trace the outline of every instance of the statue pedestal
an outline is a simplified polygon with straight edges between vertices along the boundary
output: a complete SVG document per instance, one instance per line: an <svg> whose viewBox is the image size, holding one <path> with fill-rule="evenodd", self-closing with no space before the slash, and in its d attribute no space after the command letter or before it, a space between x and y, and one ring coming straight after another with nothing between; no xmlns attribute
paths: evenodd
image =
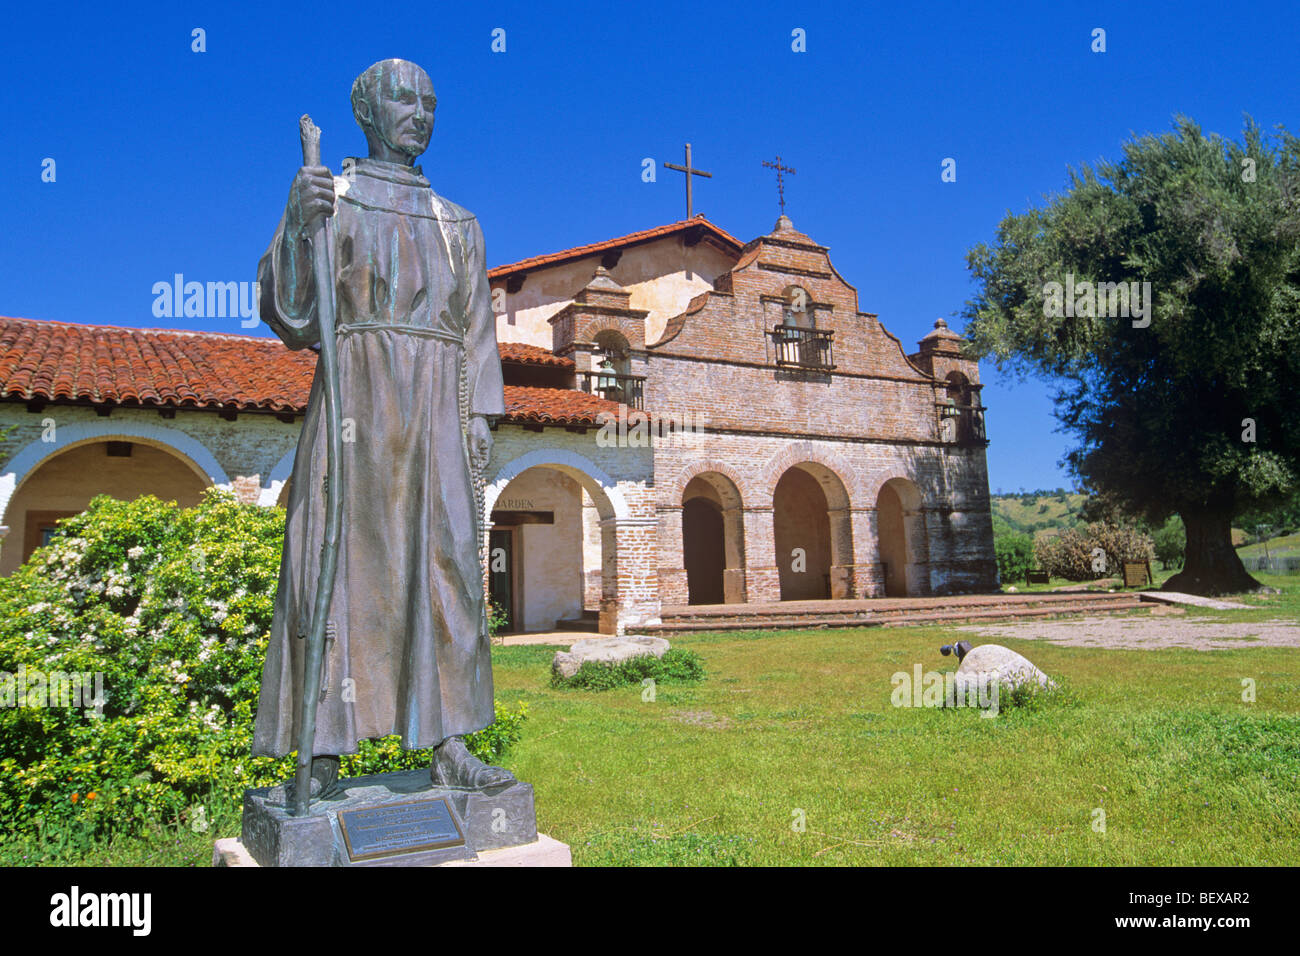
<svg viewBox="0 0 1300 956"><path fill-rule="evenodd" d="M425 866L456 862L472 864L481 853L538 843L532 785L518 782L491 789L471 790L433 786L425 769L342 779L337 795L312 801L308 816L296 817L288 814L285 785L245 790L241 843L248 856L259 866Z"/></svg>
<svg viewBox="0 0 1300 956"><path fill-rule="evenodd" d="M572 867L571 852L569 846L539 832L537 841L524 845L480 852L474 860L454 860L435 865L449 867ZM255 868L259 865L248 853L240 840L234 837L215 840L212 866L217 867L246 867Z"/></svg>

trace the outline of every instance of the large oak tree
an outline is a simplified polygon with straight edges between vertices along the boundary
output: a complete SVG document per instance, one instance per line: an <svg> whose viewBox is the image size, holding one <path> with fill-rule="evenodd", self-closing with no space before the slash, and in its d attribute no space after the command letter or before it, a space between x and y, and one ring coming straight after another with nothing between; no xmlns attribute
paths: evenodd
<svg viewBox="0 0 1300 956"><path fill-rule="evenodd" d="M1256 589L1231 544L1230 526L1235 514L1282 500L1300 487L1300 158L1300 140L1283 130L1269 137L1248 119L1241 142L1204 134L1193 121L1179 116L1172 132L1135 138L1123 145L1123 158L1069 171L1068 190L1021 214L1008 214L998 226L995 243L977 245L967 255L978 293L965 307L966 331L975 355L993 357L999 369L1044 377L1055 384L1056 416L1077 442L1065 462L1085 489L1156 523L1178 512L1188 531L1184 568L1165 588L1209 595ZM1089 305L1099 283L1151 283L1150 317L1113 317ZM1071 289L1074 301L1058 308Z"/></svg>

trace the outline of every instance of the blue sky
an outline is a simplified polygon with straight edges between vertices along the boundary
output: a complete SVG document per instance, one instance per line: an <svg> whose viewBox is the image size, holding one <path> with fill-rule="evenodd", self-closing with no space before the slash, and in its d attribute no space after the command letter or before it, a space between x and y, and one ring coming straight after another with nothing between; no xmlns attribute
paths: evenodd
<svg viewBox="0 0 1300 956"><path fill-rule="evenodd" d="M1245 112L1265 126L1296 126L1299 11L1289 3L895 4L655 3L638 4L209 4L19 5L7 11L1 46L4 178L0 314L80 322L240 331L238 319L154 319L152 285L177 273L202 281L252 280L300 158L296 118L305 110L323 129L324 160L333 167L366 149L347 102L353 77L376 59L403 56L427 68L439 98L433 144L421 162L437 191L479 214L493 265L674 221L685 215L681 175L661 170L656 184L641 182L642 158L681 163L684 142L713 180L696 179L695 208L744 241L770 230L778 213L774 175L760 164L779 153L798 173L786 182L787 211L799 228L830 248L835 267L859 290L860 302L911 348L939 316L951 319L973 292L964 257L971 244L990 239L998 219L1064 187L1067 165L1114 156L1130 134L1168 130L1174 113L1187 113L1209 130L1238 137ZM1056 431L1046 384L1013 380L985 366L991 488L1009 490L1069 484L1057 466L1068 440ZM957 159L957 182L940 182L940 163ZM1106 53L1089 50L1095 27L1106 29ZM491 52L492 30L506 30L506 53ZM806 32L807 53L791 51L793 29ZM206 53L190 50L195 27L206 33ZM42 182L42 161L55 159L56 181Z"/></svg>

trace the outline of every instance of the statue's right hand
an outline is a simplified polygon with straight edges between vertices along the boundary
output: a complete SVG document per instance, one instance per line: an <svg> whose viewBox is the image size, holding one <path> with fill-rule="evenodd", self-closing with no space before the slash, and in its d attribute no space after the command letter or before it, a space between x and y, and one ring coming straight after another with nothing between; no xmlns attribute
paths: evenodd
<svg viewBox="0 0 1300 956"><path fill-rule="evenodd" d="M308 232L317 220L332 215L335 207L335 194L332 174L326 166L303 166L298 171L292 183L286 209L286 229L291 234L297 236Z"/></svg>

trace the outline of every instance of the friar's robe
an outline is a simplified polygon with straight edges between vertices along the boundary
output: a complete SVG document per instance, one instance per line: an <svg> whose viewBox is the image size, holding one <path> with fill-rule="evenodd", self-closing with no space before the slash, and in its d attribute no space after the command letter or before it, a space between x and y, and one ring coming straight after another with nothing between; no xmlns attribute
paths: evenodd
<svg viewBox="0 0 1300 956"><path fill-rule="evenodd" d="M337 576L331 602L313 753L356 753L360 740L399 733L407 749L433 746L450 736L478 730L493 722L493 695L476 504L463 422L471 413L495 417L504 413L502 376L480 227L472 214L436 195L419 169L363 158L335 182L336 208L326 230L336 281L336 333L345 442L342 447L343 519ZM292 474L279 584L254 733L253 754L279 756L296 749L305 648L317 585L325 507L326 444L321 364L317 367ZM310 241L287 238L283 219L258 269L262 317L291 349L308 347L320 341Z"/></svg>

